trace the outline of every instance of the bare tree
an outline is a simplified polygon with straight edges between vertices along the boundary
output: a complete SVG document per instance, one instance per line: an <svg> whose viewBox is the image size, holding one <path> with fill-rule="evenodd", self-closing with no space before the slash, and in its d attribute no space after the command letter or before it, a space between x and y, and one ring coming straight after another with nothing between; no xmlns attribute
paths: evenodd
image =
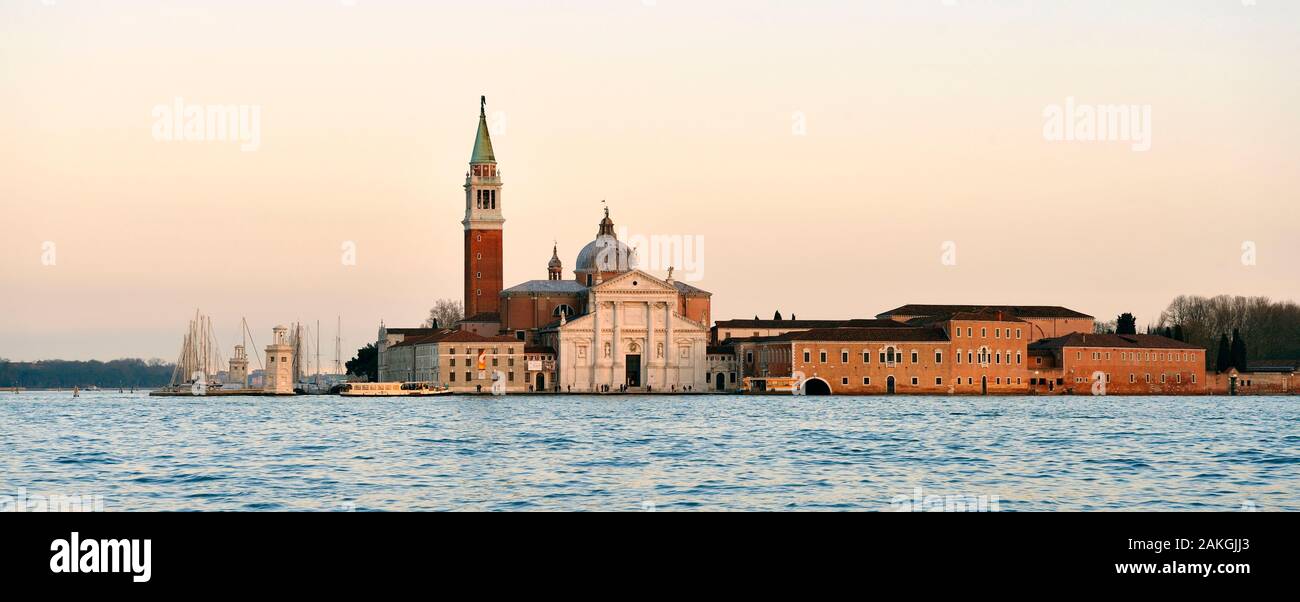
<svg viewBox="0 0 1300 602"><path fill-rule="evenodd" d="M1224 335L1237 331L1249 342L1248 354L1250 359L1300 359L1300 306L1291 301L1274 302L1265 297L1248 297L1221 295L1210 298L1184 295L1175 298L1160 316L1158 326L1181 326L1184 341L1208 348L1212 354L1217 354L1218 343ZM1215 358L1210 357L1210 365L1216 365Z"/></svg>
<svg viewBox="0 0 1300 602"><path fill-rule="evenodd" d="M439 328L455 328L458 323L463 319L463 302L458 300L446 299L439 299L431 309L428 317L423 323L423 327L432 327L436 324Z"/></svg>

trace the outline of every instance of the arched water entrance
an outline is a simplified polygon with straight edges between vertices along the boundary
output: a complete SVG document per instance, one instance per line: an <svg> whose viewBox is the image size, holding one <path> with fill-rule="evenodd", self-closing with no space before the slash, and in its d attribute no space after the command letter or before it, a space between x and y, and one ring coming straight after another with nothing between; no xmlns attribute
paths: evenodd
<svg viewBox="0 0 1300 602"><path fill-rule="evenodd" d="M829 385L825 381L818 378L813 378L804 382L804 395L830 395L831 391Z"/></svg>

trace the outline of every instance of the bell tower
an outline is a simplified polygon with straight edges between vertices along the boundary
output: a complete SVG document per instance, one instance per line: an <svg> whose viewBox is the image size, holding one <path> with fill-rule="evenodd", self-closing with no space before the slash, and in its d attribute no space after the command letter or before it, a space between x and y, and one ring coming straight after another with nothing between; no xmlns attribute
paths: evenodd
<svg viewBox="0 0 1300 602"><path fill-rule="evenodd" d="M491 142L485 114L485 97L481 97L479 123L465 183L465 216L462 222L465 231L464 272L464 316L469 318L481 313L499 311L499 295L503 287L503 224L501 190L502 186Z"/></svg>

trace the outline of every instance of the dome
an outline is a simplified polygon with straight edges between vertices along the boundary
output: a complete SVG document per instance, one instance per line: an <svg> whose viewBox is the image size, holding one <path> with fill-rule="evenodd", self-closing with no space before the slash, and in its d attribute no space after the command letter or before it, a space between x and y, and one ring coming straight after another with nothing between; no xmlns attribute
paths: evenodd
<svg viewBox="0 0 1300 602"><path fill-rule="evenodd" d="M577 256L575 271L580 272L625 272L637 268L639 264L635 250L611 235L601 235L584 247Z"/></svg>
<svg viewBox="0 0 1300 602"><path fill-rule="evenodd" d="M597 237L580 251L576 261L575 272L580 273L611 272L627 272L639 266L635 250L618 240L614 228L614 224L609 215L609 209L605 208L604 217L599 224Z"/></svg>

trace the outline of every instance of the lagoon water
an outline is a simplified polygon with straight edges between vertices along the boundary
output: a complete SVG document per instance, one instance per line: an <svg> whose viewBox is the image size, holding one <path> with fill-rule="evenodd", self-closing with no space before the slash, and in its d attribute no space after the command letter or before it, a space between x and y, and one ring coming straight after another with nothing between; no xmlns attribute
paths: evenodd
<svg viewBox="0 0 1300 602"><path fill-rule="evenodd" d="M27 392L0 394L0 496L101 495L105 510L673 510L892 510L898 501L923 496L987 496L1002 510L1300 510L1300 397L1030 397L542 396L352 399L337 397L255 398L151 398L140 394Z"/></svg>

